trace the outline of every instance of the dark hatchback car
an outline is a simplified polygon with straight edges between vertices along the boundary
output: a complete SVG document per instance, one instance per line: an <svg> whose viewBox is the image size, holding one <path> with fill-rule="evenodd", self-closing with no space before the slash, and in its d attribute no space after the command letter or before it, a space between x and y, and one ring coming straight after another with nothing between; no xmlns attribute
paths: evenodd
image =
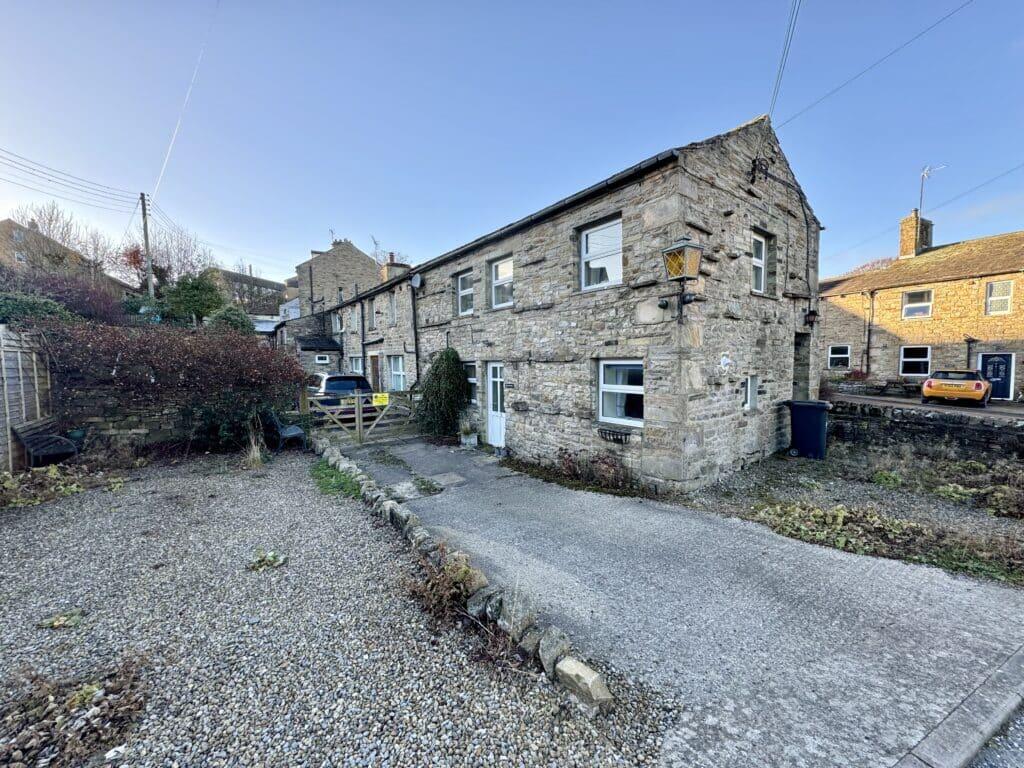
<svg viewBox="0 0 1024 768"><path fill-rule="evenodd" d="M364 376L357 374L329 373L317 373L312 376L312 381L307 388L310 395L316 397L322 405L331 406L339 406L342 397L347 397L359 394L367 394L363 399L364 405L372 407L372 387Z"/></svg>

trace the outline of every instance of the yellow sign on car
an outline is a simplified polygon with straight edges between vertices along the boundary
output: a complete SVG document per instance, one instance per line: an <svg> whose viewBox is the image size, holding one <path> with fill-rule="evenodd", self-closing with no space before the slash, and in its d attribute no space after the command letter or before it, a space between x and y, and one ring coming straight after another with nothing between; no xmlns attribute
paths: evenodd
<svg viewBox="0 0 1024 768"><path fill-rule="evenodd" d="M372 404L375 406L387 406L389 403L389 393L373 393Z"/></svg>

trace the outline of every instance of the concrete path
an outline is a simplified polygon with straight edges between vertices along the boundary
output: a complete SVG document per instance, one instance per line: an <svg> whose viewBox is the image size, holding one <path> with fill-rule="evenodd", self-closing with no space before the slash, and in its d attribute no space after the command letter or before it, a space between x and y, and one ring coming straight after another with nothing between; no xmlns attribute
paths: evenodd
<svg viewBox="0 0 1024 768"><path fill-rule="evenodd" d="M574 491L509 471L485 454L406 442L387 449L401 462L380 463L379 447L349 452L380 484L407 483L413 473L438 480L446 489L438 495L409 499L408 504L436 533L470 554L506 583L529 591L547 618L563 626L583 653L676 693L683 703L682 719L664 742L664 765L717 768L842 766L846 768L894 766L1024 645L1024 592L949 574L934 568L845 553L780 537L762 526L650 501Z"/></svg>

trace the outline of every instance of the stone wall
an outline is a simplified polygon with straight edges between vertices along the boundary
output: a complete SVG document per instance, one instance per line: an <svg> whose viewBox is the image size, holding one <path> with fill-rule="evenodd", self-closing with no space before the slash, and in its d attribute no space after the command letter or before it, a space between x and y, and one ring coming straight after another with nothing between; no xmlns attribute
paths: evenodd
<svg viewBox="0 0 1024 768"><path fill-rule="evenodd" d="M398 281L386 290L360 300L340 310L343 320L345 357L344 364L346 373L360 370L359 365L353 366L353 357L361 362L361 370L376 390L394 390L389 373L389 358L402 357L405 374L405 385L397 389L410 389L417 381L412 287L405 281ZM362 332L359 324L364 321L367 328Z"/></svg>
<svg viewBox="0 0 1024 768"><path fill-rule="evenodd" d="M836 398L829 413L829 439L890 449L908 445L916 453L941 453L952 448L962 450L966 457L984 461L987 455L999 459L1024 458L1024 419L1015 421L963 414L952 411L929 410L888 405L848 402Z"/></svg>
<svg viewBox="0 0 1024 768"><path fill-rule="evenodd" d="M822 319L821 352L824 361L831 345L851 345L851 367L828 370L829 378L841 378L852 370L867 372L871 381L879 382L900 377L900 351L902 346L927 346L931 348L931 369L977 367L979 352L1010 352L1016 354L1018 367L1024 354L1024 313L1015 305L1024 294L1024 276L1016 273L876 290L874 294L860 293L823 297L821 304ZM998 315L985 315L986 286L990 281L1013 281L1011 313ZM903 292L932 289L933 302L931 317L907 319L902 318ZM1014 398L1024 393L1024 377L1016 375ZM870 351L867 351L867 320L872 317ZM965 337L973 337L969 354Z"/></svg>
<svg viewBox="0 0 1024 768"><path fill-rule="evenodd" d="M87 388L89 389L60 390L58 412L64 429L87 428L87 440L97 440L103 443L134 447L143 447L186 440L190 437L188 421L182 407L174 403L146 405L126 402L123 392L106 388Z"/></svg>
<svg viewBox="0 0 1024 768"><path fill-rule="evenodd" d="M312 258L296 266L297 287L301 315L305 316L317 311L324 311L339 304L339 287L345 300L356 295L356 288L363 291L380 283L380 268L376 261L347 240L335 241L330 250L322 252L313 252Z"/></svg>

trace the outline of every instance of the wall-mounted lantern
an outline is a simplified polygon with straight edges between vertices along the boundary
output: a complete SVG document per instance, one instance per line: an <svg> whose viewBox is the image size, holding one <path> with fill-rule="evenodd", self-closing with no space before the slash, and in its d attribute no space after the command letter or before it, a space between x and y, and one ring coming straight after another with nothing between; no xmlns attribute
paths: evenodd
<svg viewBox="0 0 1024 768"><path fill-rule="evenodd" d="M686 292L686 284L688 280L698 280L699 273L704 247L692 242L689 238L685 238L662 250L662 254L668 281L677 281L681 284L678 299L678 312L677 319L679 323L683 323L683 307L696 299L695 294Z"/></svg>
<svg viewBox="0 0 1024 768"><path fill-rule="evenodd" d="M804 323L808 326L813 327L820 317L819 313L816 309L810 308L805 312Z"/></svg>

